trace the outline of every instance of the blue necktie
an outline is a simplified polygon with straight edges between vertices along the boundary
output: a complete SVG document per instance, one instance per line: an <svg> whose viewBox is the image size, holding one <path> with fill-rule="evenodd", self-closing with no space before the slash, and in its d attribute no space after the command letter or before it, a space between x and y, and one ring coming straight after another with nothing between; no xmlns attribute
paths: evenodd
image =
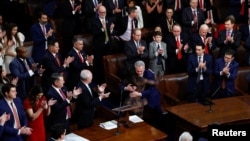
<svg viewBox="0 0 250 141"><path fill-rule="evenodd" d="M162 65L162 55L160 54L158 54L157 59L157 65ZM160 48L160 45L158 43L157 52Z"/></svg>

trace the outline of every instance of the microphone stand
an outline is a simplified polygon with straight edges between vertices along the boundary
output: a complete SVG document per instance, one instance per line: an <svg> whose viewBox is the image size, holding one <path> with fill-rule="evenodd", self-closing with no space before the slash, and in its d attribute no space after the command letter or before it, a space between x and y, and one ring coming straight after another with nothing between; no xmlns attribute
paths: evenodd
<svg viewBox="0 0 250 141"><path fill-rule="evenodd" d="M212 106L213 102L212 104L212 99L217 93L221 87L220 85L210 97L209 100L209 110L207 112L211 113L212 111Z"/></svg>
<svg viewBox="0 0 250 141"><path fill-rule="evenodd" d="M118 112L117 125L116 133L114 134L119 135L120 134L119 129L119 123L121 112L121 108ZM119 107L123 106L122 105L122 101L123 97L122 99L123 93L123 89L121 89L120 96L120 100Z"/></svg>

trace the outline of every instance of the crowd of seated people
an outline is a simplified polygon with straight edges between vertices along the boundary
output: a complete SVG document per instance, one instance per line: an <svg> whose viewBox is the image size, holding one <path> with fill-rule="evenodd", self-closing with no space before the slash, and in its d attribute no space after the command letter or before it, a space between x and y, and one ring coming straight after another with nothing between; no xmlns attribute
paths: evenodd
<svg viewBox="0 0 250 141"><path fill-rule="evenodd" d="M16 1L3 0L0 4L0 56L1 75L2 95L0 113L1 117L0 133L3 129L3 134L0 135L0 140L8 140L13 138L4 134L12 132L14 139L26 140L22 135L28 136L33 133L29 127L36 128L33 121L39 120L39 125L46 121L40 116L49 115L51 125L61 122L65 125L65 132L70 133L69 120L72 116L70 109L71 104L88 91L91 101L85 105L91 105L91 110L86 108L93 115L95 105L101 102L103 98L109 97L109 93L104 92L106 87L104 67L102 61L103 56L112 54L123 53L126 57L124 75L128 79L136 74L135 78L144 77L143 82L147 81L145 89L139 90L131 86L132 82L122 81L127 85L121 88L130 93L127 100L144 99L148 102L142 104L148 112L156 113L156 117L151 118L155 120L161 111L160 106L159 93L156 89L157 81L165 75L179 73L187 73L190 81L187 91L189 95L189 102L200 102L206 105L208 101L204 101L210 90L214 90L220 86L225 97L233 96L234 90L234 82L239 65L239 57L238 50L241 45L248 51L243 65L250 65L249 51L250 45L249 26L249 21L245 18L247 14L241 11L241 6L248 6L246 2L237 4L240 15L235 14L232 10L232 3L227 17L221 23L224 27L216 32L212 30L218 21L217 10L212 0L179 0L175 1L149 0L140 1L136 0L95 0L91 1L71 0L43 3L43 11L37 13L37 22L32 23L29 30L22 33L18 31L19 27L17 20L11 20L17 16L13 12L9 18L5 8L15 4L19 6L23 4ZM84 39L76 35L87 33L93 35L93 42L91 42L91 51L86 52ZM55 27L51 24L50 19L61 17L63 20L58 36ZM27 48L23 46L28 36L33 43L30 57L28 53ZM154 30L146 40L142 36L142 28ZM210 79L213 75L216 86L210 88ZM79 128L85 128L80 122L84 121L78 121ZM240 23L239 28L235 28L235 23ZM86 128L94 124L91 117L90 124ZM213 53L219 47L218 55ZM4 113L11 114L10 119ZM92 87L96 88L97 92L92 91ZM6 125L11 128L1 128ZM16 111L21 114L15 116ZM151 90L155 93L146 93ZM142 118L142 113L137 111ZM42 132L47 128L41 128ZM14 108L11 107L14 102Z"/></svg>

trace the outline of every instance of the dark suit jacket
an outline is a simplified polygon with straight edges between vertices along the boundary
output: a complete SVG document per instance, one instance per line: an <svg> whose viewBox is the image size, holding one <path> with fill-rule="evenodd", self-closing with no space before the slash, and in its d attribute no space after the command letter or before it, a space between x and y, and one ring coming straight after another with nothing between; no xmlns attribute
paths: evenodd
<svg viewBox="0 0 250 141"><path fill-rule="evenodd" d="M241 41L245 42L249 35L250 29L249 28L249 24L243 24L239 27L239 31L241 34Z"/></svg>
<svg viewBox="0 0 250 141"><path fill-rule="evenodd" d="M169 32L169 29L167 24L167 20L165 16L163 17L162 17L160 21L160 25L162 30L163 36L163 42L164 40L166 43L166 39L169 35L170 34L173 32ZM175 25L176 21L176 19L174 16L173 18L173 22Z"/></svg>
<svg viewBox="0 0 250 141"><path fill-rule="evenodd" d="M23 62L19 57L15 57L12 62L11 62L9 66L10 70L11 73L13 77L18 77L17 90L17 96L23 100L25 99L28 94L28 92L34 84L34 75L32 76L30 76L26 68L24 63ZM32 68L32 65L34 62L32 58L27 58L26 61L30 68ZM36 71L33 73L37 73Z"/></svg>
<svg viewBox="0 0 250 141"><path fill-rule="evenodd" d="M94 51L98 54L103 54L108 51L108 48L105 48L105 34L104 30L102 30L102 24L99 18L99 17L92 19L92 27L93 39L93 43ZM114 22L111 19L106 17L105 19L106 23L106 27L109 38L109 42L107 43L106 44L111 44L112 38L111 39L110 25Z"/></svg>
<svg viewBox="0 0 250 141"><path fill-rule="evenodd" d="M12 111L9 106L6 100L5 99L1 99L0 102L0 115L1 115L5 112L9 114L10 114L10 120L6 121L6 123L5 123L2 136L0 138L1 141L24 141L24 138L22 136L18 135L18 129L14 128L14 117ZM21 126L21 127L26 126L27 126L27 119L26 114L23 108L23 105L21 99L17 98L16 97L13 101L15 104L18 114Z"/></svg>
<svg viewBox="0 0 250 141"><path fill-rule="evenodd" d="M114 14L113 11L115 8L115 6L113 0L105 0L103 5L106 7L107 11L107 15L110 17L115 17L113 18L118 19L122 17L122 12L118 13L119 14ZM118 4L118 9L123 10L124 8L124 1L122 0L117 0Z"/></svg>
<svg viewBox="0 0 250 141"><path fill-rule="evenodd" d="M182 24L183 30L184 30L189 33L191 33L193 31L193 27L192 22L194 18L193 13L191 7L187 7L183 9L182 14ZM195 9L197 10L196 15L197 13L198 21L198 30L200 26L200 25L204 23L205 19L204 15L201 9L199 8Z"/></svg>
<svg viewBox="0 0 250 141"><path fill-rule="evenodd" d="M240 44L241 35L239 31L235 30L232 31L231 36L233 37L234 41L233 43L227 43L225 44L224 42L226 38L226 30L223 30L219 32L219 34L217 42L220 49L219 52L218 57L223 57L225 52L227 51L225 50L232 49L236 52L237 52L237 48L241 45Z"/></svg>
<svg viewBox="0 0 250 141"><path fill-rule="evenodd" d="M42 63L43 67L46 70L43 72L42 79L42 85L47 88L45 89L48 90L48 89L51 84L51 75L54 73L61 73L66 71L66 68L63 67L63 62L62 58L60 54L57 54L58 57L60 61L61 65L62 66L58 66L58 64L55 58L52 53L51 53L48 51L46 51L45 55L44 55Z"/></svg>
<svg viewBox="0 0 250 141"><path fill-rule="evenodd" d="M66 85L69 90L73 90L73 89L77 84L80 80L80 74L81 70L86 69L90 68L89 67L86 62L87 57L84 51L81 51L81 55L82 55L84 59L84 63L82 63L76 51L73 48L69 51L68 56L72 56L74 57L74 61L70 63L68 70L68 77L66 77L71 79L67 79L66 84Z"/></svg>
<svg viewBox="0 0 250 141"><path fill-rule="evenodd" d="M199 35L201 34L195 33L192 35L192 39L191 46L194 52L195 50L195 48L197 44L205 43L203 42L203 38ZM207 44L207 45L209 48L209 54L211 55L213 50L216 48L215 41L214 37L212 40L212 44L211 45ZM210 33L209 32L206 36L206 38L211 37L212 37L212 34Z"/></svg>
<svg viewBox="0 0 250 141"><path fill-rule="evenodd" d="M77 97L76 101L75 116L79 130L81 128L85 128L90 126L93 124L94 120L95 106L99 104L100 104L101 100L97 97L99 95L95 94L91 89L92 95L91 94L85 84L81 81L80 81L77 86L78 87L82 88L82 93Z"/></svg>
<svg viewBox="0 0 250 141"><path fill-rule="evenodd" d="M229 96L233 94L234 94L235 90L235 86L234 82L237 75L239 64L234 59L229 65L229 69L230 75L229 77L221 76L220 73L225 66L225 62L223 56L222 58L218 58L215 63L214 72L215 79L214 83L216 84L216 88L217 88L222 85L223 77L226 81L226 85L227 95Z"/></svg>
<svg viewBox="0 0 250 141"><path fill-rule="evenodd" d="M51 107L51 113L48 118L48 125L51 126L57 123L61 123L65 124L66 122L67 111L66 108L68 106L70 106L70 102L69 104L66 100L63 100L58 92L57 92L55 88L51 86L48 91L46 99L47 98L48 100L52 98L58 101L52 106ZM67 95L67 90L64 86L62 89L62 90L64 93L67 98L66 93ZM66 129L68 129L67 126Z"/></svg>
<svg viewBox="0 0 250 141"><path fill-rule="evenodd" d="M128 24L128 21L129 17L128 16L124 16L124 18L123 16L119 22L118 20L118 23L115 27L116 34L118 35L122 35L126 32ZM138 22L136 18L135 17L134 22L135 28L139 27L138 26Z"/></svg>
<svg viewBox="0 0 250 141"><path fill-rule="evenodd" d="M33 58L35 62L40 63L42 62L43 55L44 55L46 51L45 46L46 48L46 39L47 41L51 40L55 39L55 38L54 34L47 39L45 37L41 27L39 23L34 24L31 28L30 33L31 31L31 37L33 42L32 57ZM49 23L45 25L46 31L48 32L52 27Z"/></svg>
<svg viewBox="0 0 250 141"><path fill-rule="evenodd" d="M128 70L129 71L133 70L134 63L139 60L144 60L148 61L149 56L148 53L147 43L143 40L140 40L140 45L145 47L144 53L141 55L142 54L138 54L136 45L135 44L134 40L129 40L131 41L126 42L124 46L124 52L127 57L126 63L126 67Z"/></svg>
<svg viewBox="0 0 250 141"><path fill-rule="evenodd" d="M176 41L176 37L172 34L170 34L167 38L167 52L168 56L167 60L166 69L169 69L170 73L174 73L185 72L186 68L185 63L187 59L187 53L184 52L183 47L182 50L182 59L180 60L177 59L176 48L177 50ZM189 42L187 34L181 31L180 40L183 45L188 44L188 40Z"/></svg>
<svg viewBox="0 0 250 141"><path fill-rule="evenodd" d="M188 58L187 66L188 80L188 87L187 85L188 92L194 93L195 89L197 85L197 82L198 72L196 72L196 67L198 67L198 56L195 54L191 54ZM204 54L203 58L203 62L206 62L206 70L202 70L203 80L203 92L207 94L210 87L210 75L212 74L212 70L213 64L212 56L207 54Z"/></svg>

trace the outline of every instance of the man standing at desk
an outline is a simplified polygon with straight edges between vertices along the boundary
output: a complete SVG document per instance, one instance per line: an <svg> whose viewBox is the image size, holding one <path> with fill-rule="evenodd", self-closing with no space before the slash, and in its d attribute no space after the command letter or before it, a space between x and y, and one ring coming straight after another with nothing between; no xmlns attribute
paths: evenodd
<svg viewBox="0 0 250 141"><path fill-rule="evenodd" d="M214 88L216 89L221 86L221 90L222 94L218 97L226 97L233 96L235 92L235 86L234 81L237 75L239 64L234 59L235 51L231 49L228 49L225 53L224 58L218 58L215 63L214 73L215 79L214 77L216 87Z"/></svg>

